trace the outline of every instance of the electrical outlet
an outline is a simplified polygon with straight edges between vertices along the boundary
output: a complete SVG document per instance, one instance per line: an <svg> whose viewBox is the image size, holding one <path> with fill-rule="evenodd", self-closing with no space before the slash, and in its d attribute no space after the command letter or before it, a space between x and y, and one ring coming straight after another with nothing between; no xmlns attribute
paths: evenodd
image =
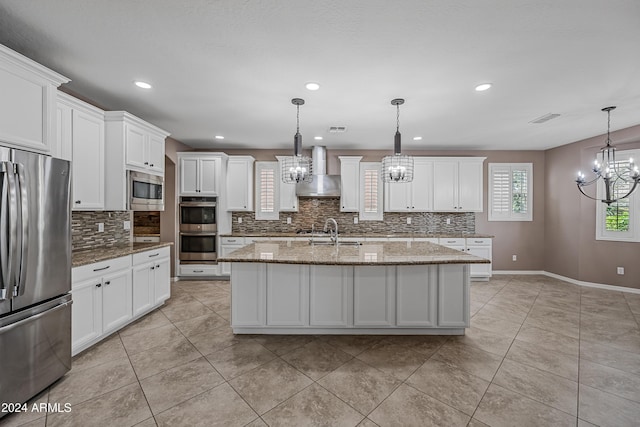
<svg viewBox="0 0 640 427"><path fill-rule="evenodd" d="M292 221L291 217L287 217L286 222L287 224L291 224L292 222Z"/></svg>
<svg viewBox="0 0 640 427"><path fill-rule="evenodd" d="M129 221L125 221L124 220L123 225L124 230L130 230L131 226L131 222Z"/></svg>
<svg viewBox="0 0 640 427"><path fill-rule="evenodd" d="M353 218L353 222L354 224L358 224L358 217L356 216L354 217Z"/></svg>
<svg viewBox="0 0 640 427"><path fill-rule="evenodd" d="M104 232L104 223L99 223L97 224L98 226L98 232Z"/></svg>
<svg viewBox="0 0 640 427"><path fill-rule="evenodd" d="M617 267L617 274L619 275L623 275L625 274L624 269L624 267Z"/></svg>
<svg viewBox="0 0 640 427"><path fill-rule="evenodd" d="M407 225L411 225L412 220L411 217L407 217L406 219L406 223Z"/></svg>
<svg viewBox="0 0 640 427"><path fill-rule="evenodd" d="M238 217L237 221L240 225L242 222L242 217Z"/></svg>
<svg viewBox="0 0 640 427"><path fill-rule="evenodd" d="M517 261L517 255L513 254L515 255L512 255L512 261Z"/></svg>
<svg viewBox="0 0 640 427"><path fill-rule="evenodd" d="M449 218L446 219L446 224L449 225L451 224L451 219Z"/></svg>

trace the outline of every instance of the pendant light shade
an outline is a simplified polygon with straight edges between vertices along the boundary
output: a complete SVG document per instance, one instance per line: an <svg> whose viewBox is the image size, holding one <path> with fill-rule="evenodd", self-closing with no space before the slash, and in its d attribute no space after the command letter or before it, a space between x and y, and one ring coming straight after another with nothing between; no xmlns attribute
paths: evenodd
<svg viewBox="0 0 640 427"><path fill-rule="evenodd" d="M299 111L300 105L304 105L305 100L298 98L291 99L292 104L296 105L297 111L297 129L294 138L294 156L285 157L282 163L281 176L283 183L294 184L304 182L310 183L312 180L312 162L310 158L302 155L302 136L299 131Z"/></svg>
<svg viewBox="0 0 640 427"><path fill-rule="evenodd" d="M579 171L576 181L579 191L585 196L591 199L600 201L609 205L630 196L638 186L640 182L640 171L631 158L625 161L616 161L616 148L611 144L610 135L610 113L617 107L612 106L601 109L608 114L607 134L606 145L600 149L600 156L596 156L593 167L594 178L586 182L585 175ZM597 182L601 180L604 186L604 198L594 197L585 193L583 188Z"/></svg>
<svg viewBox="0 0 640 427"><path fill-rule="evenodd" d="M413 174L414 164L413 157L401 154L401 135L399 131L399 106L404 103L404 99L393 99L390 103L397 107L397 128L394 139L394 155L386 156L382 159L382 167L381 172L383 182L394 183L413 182Z"/></svg>

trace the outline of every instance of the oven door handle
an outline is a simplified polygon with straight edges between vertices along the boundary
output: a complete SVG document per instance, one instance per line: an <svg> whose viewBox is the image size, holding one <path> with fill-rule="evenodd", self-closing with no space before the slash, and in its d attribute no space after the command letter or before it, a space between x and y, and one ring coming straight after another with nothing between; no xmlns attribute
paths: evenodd
<svg viewBox="0 0 640 427"><path fill-rule="evenodd" d="M201 232L187 233L181 232L180 235L183 236L196 236L194 237L201 236L201 237L216 236L217 234L218 233L205 232Z"/></svg>
<svg viewBox="0 0 640 427"><path fill-rule="evenodd" d="M181 207L216 207L217 203L215 202L183 202L178 205Z"/></svg>

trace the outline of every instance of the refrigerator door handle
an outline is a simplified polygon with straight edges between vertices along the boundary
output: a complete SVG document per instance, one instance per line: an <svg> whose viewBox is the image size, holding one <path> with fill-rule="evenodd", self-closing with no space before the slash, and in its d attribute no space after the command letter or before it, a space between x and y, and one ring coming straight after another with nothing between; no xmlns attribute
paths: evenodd
<svg viewBox="0 0 640 427"><path fill-rule="evenodd" d="M0 165L0 171L3 175L2 204L0 215L0 227L3 233L7 228L9 232L5 235L6 241L0 245L0 259L2 270L2 276L3 286L0 290L0 300L9 299L13 297L14 281L14 257L17 251L17 226L16 222L17 210L17 198L15 186L13 163L9 162L2 162Z"/></svg>
<svg viewBox="0 0 640 427"><path fill-rule="evenodd" d="M15 162L15 168L18 179L18 183L20 195L21 217L21 237L20 239L21 243L20 258L16 263L16 288L14 292L15 295L23 295L25 291L28 253L29 231L29 205L26 179L24 169L24 165Z"/></svg>

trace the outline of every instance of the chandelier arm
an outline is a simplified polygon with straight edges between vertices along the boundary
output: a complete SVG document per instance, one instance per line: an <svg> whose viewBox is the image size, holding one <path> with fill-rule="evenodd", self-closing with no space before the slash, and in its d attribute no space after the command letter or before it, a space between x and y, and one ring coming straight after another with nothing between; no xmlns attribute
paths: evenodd
<svg viewBox="0 0 640 427"><path fill-rule="evenodd" d="M632 194L638 185L639 181L638 180L634 180L634 183L631 189L623 196L618 198L619 199L613 200L615 201L627 198Z"/></svg>
<svg viewBox="0 0 640 427"><path fill-rule="evenodd" d="M594 197L593 197L589 195L584 192L581 185L579 184L577 184L577 186L580 192L586 197L593 200L598 201L606 202L607 201Z"/></svg>

